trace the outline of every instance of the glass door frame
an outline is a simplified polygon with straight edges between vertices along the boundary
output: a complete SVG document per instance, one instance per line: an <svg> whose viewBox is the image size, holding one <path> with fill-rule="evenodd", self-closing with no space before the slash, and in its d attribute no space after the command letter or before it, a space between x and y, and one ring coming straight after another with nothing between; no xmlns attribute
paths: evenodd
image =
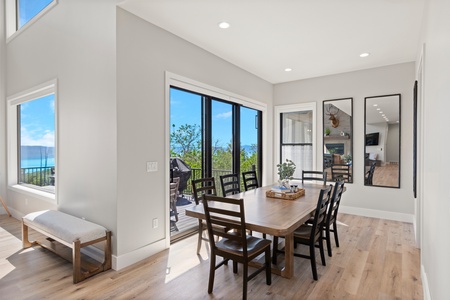
<svg viewBox="0 0 450 300"><path fill-rule="evenodd" d="M164 166L166 174L166 186L169 187L170 177L168 174L170 174L170 125L170 91L171 87L202 95L208 95L211 99L215 99L242 106L260 111L260 116L258 122L261 129L259 134L258 147L260 154L258 157L258 162L260 166L258 175L260 179L261 185L267 184L264 175L263 165L270 163L267 151L262 152L262 149L267 149L268 145L268 139L262 137L267 136L268 128L267 119L268 104L229 92L182 76L165 71L165 114L166 118L165 127L165 146L166 146ZM166 248L170 247L170 218L166 218L165 227L166 225L165 240ZM169 199L170 191L167 187L165 199ZM170 212L169 201L166 201L166 211ZM240 165L239 155L237 155L237 160L236 164ZM235 147L241 149L238 143Z"/></svg>

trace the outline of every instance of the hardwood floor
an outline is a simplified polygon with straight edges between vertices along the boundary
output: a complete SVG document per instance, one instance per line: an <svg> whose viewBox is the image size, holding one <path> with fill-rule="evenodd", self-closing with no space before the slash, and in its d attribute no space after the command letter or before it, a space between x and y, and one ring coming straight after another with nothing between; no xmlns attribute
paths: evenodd
<svg viewBox="0 0 450 300"><path fill-rule="evenodd" d="M207 288L209 270L208 247L203 246L200 256L195 255L197 236L193 236L172 245L170 249L120 271L111 270L97 275L77 284L72 284L72 268L70 263L37 246L26 250L21 250L21 227L19 221L5 215L0 215L0 299L7 299L194 299L240 299L242 284L242 267L237 275L233 274L231 265L217 269L213 294L208 295ZM260 274L248 283L248 299L419 299L423 299L420 272L419 250L415 245L412 224L350 215L340 214L338 219L341 223L338 227L340 238L340 247L336 248L333 241L333 257L326 257L327 266L322 266L317 254L319 281L313 281L309 260L295 258L295 274L292 280L273 275L271 287L266 285L264 274ZM306 251L305 247L299 245L297 250Z"/></svg>

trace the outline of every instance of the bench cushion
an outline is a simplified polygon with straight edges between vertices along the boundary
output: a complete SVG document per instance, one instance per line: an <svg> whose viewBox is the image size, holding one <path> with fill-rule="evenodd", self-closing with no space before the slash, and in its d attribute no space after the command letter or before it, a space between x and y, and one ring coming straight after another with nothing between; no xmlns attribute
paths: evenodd
<svg viewBox="0 0 450 300"><path fill-rule="evenodd" d="M22 218L26 225L31 225L47 232L69 243L79 240L83 243L100 238L105 237L107 229L97 224L75 217L59 211L51 210L45 210L31 213Z"/></svg>

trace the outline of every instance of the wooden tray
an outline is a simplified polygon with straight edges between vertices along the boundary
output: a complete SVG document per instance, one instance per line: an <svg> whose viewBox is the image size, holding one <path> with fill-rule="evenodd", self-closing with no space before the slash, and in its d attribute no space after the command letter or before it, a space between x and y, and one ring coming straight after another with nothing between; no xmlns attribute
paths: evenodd
<svg viewBox="0 0 450 300"><path fill-rule="evenodd" d="M276 192L271 190L267 190L266 192L266 196L271 198L275 198L289 200L293 200L305 195L305 190L303 189L298 189L298 191L293 193L289 192Z"/></svg>

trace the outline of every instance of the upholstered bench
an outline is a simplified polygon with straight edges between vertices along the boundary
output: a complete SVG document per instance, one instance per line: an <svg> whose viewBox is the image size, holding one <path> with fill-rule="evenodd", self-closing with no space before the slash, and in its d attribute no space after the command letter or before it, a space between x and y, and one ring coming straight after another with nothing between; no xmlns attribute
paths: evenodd
<svg viewBox="0 0 450 300"><path fill-rule="evenodd" d="M38 244L47 249L57 254L73 263L73 283L77 283L91 276L111 268L111 232L105 228L96 224L67 214L59 211L51 210L45 210L31 213L22 218L22 234L23 248L28 248L34 244ZM81 248L104 241L105 244L104 249L104 259L103 263L94 264L90 263L84 263L81 258ZM36 241L30 242L28 239L28 228L31 228L39 232L48 237L46 242L44 241L40 242ZM72 249L72 255L64 255L63 251L59 251L55 241Z"/></svg>

